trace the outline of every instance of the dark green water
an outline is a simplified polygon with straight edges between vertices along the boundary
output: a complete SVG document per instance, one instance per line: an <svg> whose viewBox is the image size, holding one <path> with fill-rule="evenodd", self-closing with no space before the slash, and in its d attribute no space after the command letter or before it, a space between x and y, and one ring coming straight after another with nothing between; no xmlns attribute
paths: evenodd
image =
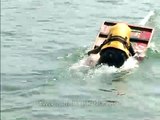
<svg viewBox="0 0 160 120"><path fill-rule="evenodd" d="M160 120L160 21L160 0L155 0L87 0L83 1L77 0L13 0L1 0L1 120L125 120ZM126 71L116 72L114 68L109 68L105 67L94 69L82 67L74 65L84 58L86 52L93 42L96 36L102 22L106 20L111 21L122 21L137 25L147 14L150 10L154 10L155 14L147 23L147 26L154 27L155 31L150 47L147 52L147 57L137 66Z"/></svg>

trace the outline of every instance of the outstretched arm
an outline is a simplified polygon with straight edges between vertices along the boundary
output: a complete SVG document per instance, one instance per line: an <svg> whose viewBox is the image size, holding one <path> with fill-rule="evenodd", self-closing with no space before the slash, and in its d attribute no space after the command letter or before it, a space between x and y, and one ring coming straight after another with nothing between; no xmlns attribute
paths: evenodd
<svg viewBox="0 0 160 120"><path fill-rule="evenodd" d="M108 38L107 40L106 38L100 46L96 46L94 49L89 51L88 54L88 55L93 54L98 54L96 53L100 52L101 49L103 45L104 45L108 42Z"/></svg>
<svg viewBox="0 0 160 120"><path fill-rule="evenodd" d="M131 43L130 42L129 51L133 57L135 54L135 53Z"/></svg>
<svg viewBox="0 0 160 120"><path fill-rule="evenodd" d="M89 51L88 54L88 55L93 54L97 54L100 50L102 48L98 47L94 49Z"/></svg>

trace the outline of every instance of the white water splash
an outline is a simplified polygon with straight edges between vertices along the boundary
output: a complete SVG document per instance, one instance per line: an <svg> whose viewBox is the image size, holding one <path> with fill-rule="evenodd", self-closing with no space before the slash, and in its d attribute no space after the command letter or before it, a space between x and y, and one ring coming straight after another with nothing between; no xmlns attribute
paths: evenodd
<svg viewBox="0 0 160 120"><path fill-rule="evenodd" d="M88 66L86 63L87 59L87 57L86 57L82 59L78 62L72 65L69 69L70 70L85 70L90 68L92 66Z"/></svg>
<svg viewBox="0 0 160 120"><path fill-rule="evenodd" d="M138 62L135 58L131 57L127 59L128 60L124 62L126 63L122 64L124 65L119 68L113 67L115 66L110 66L104 65L99 68L95 70L95 73L103 73L103 72L111 74L109 73L117 73L125 71L130 71L130 70L138 67Z"/></svg>
<svg viewBox="0 0 160 120"><path fill-rule="evenodd" d="M160 45L158 43L158 46L155 42L151 42L149 46L149 47L151 50L157 52L155 53L160 53Z"/></svg>
<svg viewBox="0 0 160 120"><path fill-rule="evenodd" d="M151 44L150 42L149 48L153 49L154 51L156 48L156 46L154 42L152 42Z"/></svg>
<svg viewBox="0 0 160 120"><path fill-rule="evenodd" d="M94 73L97 74L101 74L105 73L109 74L116 73L120 70L119 69L113 66L103 65L102 66L94 70Z"/></svg>
<svg viewBox="0 0 160 120"><path fill-rule="evenodd" d="M101 67L94 70L95 73L97 74L105 72L106 73L115 73L123 71L128 71L137 67L138 67L138 62L134 57L130 57L124 64L122 67L118 68L114 67L110 67L106 65L101 66ZM86 64L88 59L87 57L85 58L84 58L77 63L73 64L70 68L70 70L77 70L79 71L84 70L88 70L93 67L93 65L89 66L90 65ZM139 25L143 26L148 22L151 17L152 16L154 15L154 11L149 11L149 12L139 23ZM155 45L153 44L151 44L152 49L156 48L155 47Z"/></svg>
<svg viewBox="0 0 160 120"><path fill-rule="evenodd" d="M124 71L132 69L139 67L138 62L139 64L138 60L137 60L133 57L129 57L122 67L120 68L122 72L123 71Z"/></svg>
<svg viewBox="0 0 160 120"><path fill-rule="evenodd" d="M119 68L117 68L113 66L103 65L99 67L95 67L97 68L92 71L93 72L96 74L101 74L106 73L108 74L121 72L126 71L130 71L130 70L138 67L138 61L133 57L129 57L131 58L128 58L127 62L126 60L123 66ZM69 69L71 71L73 71L76 72L74 71L81 72L79 71L84 72L90 71L88 70L94 67L92 66L90 66L86 65L86 62L87 58L85 58L79 61L79 62L72 65Z"/></svg>

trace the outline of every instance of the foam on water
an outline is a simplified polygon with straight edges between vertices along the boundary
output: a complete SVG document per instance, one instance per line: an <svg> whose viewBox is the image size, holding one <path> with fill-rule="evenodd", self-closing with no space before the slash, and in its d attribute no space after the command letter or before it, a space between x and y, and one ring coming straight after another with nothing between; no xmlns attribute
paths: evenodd
<svg viewBox="0 0 160 120"><path fill-rule="evenodd" d="M156 42L151 42L149 46L149 48L153 51L157 53L160 53L160 45L155 43Z"/></svg>
<svg viewBox="0 0 160 120"><path fill-rule="evenodd" d="M138 67L138 62L135 58L131 57L124 63L124 65L119 68L117 68L113 66L103 65L98 68L94 70L94 73L98 74L105 73L110 74L114 73L118 73L126 71L129 71L133 69Z"/></svg>
<svg viewBox="0 0 160 120"><path fill-rule="evenodd" d="M124 64L122 67L118 68L114 67L115 66L102 65L94 68L97 68L95 69L94 69L94 73L97 74L104 73L104 72L109 74L112 73L116 73L124 71L127 71L138 67L138 62L134 57L130 57ZM87 58L83 58L83 59L79 61L80 62L74 64L69 68L70 70L79 71L85 71L93 68L93 66L90 66L86 65L86 62Z"/></svg>
<svg viewBox="0 0 160 120"><path fill-rule="evenodd" d="M136 68L139 67L138 62L134 57L129 57L131 58L128 58L126 62L124 64L120 69L123 71Z"/></svg>

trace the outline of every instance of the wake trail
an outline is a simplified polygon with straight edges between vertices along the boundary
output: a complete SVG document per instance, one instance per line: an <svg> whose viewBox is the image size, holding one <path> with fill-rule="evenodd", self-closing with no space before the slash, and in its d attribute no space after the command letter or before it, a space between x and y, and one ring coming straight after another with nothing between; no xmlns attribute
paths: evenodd
<svg viewBox="0 0 160 120"><path fill-rule="evenodd" d="M149 11L148 14L143 18L145 19L142 19L139 23L139 25L144 26L145 26L148 21L150 20L153 15L155 15L155 12L153 11ZM160 48L157 44L156 46L156 43L152 42L149 44L149 48L150 48L154 51L158 52L159 54L160 49L157 48Z"/></svg>
<svg viewBox="0 0 160 120"><path fill-rule="evenodd" d="M139 25L144 26L145 26L145 25L149 20L151 17L152 16L154 15L154 11L149 11L149 13L143 18L145 19L142 19L139 23Z"/></svg>

